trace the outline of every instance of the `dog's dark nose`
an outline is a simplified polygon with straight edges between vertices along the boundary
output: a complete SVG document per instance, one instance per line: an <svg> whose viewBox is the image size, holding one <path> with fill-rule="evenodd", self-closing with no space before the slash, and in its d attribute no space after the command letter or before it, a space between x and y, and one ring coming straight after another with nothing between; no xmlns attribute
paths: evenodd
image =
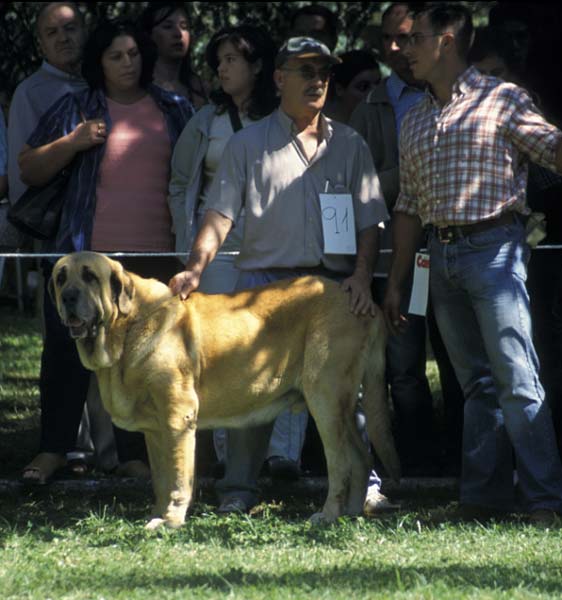
<svg viewBox="0 0 562 600"><path fill-rule="evenodd" d="M69 288L63 291L61 295L61 299L63 303L67 308L71 308L75 307L78 301L79 295L79 290L76 288Z"/></svg>

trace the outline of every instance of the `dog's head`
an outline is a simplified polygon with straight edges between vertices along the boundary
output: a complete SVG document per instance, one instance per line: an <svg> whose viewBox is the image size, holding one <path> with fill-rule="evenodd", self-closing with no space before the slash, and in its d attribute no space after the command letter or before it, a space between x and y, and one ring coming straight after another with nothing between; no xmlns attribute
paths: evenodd
<svg viewBox="0 0 562 600"><path fill-rule="evenodd" d="M134 296L134 286L131 278L120 263L94 252L80 252L65 256L57 261L48 285L48 289L62 321L69 329L71 336L77 340L94 340L99 336L100 330L114 323L119 317L130 313Z"/></svg>

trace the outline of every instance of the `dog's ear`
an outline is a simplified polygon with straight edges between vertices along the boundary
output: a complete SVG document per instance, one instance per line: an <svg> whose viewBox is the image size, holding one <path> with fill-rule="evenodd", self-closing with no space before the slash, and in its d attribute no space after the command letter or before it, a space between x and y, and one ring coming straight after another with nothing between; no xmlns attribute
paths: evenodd
<svg viewBox="0 0 562 600"><path fill-rule="evenodd" d="M55 274L54 269L48 281L47 288L50 297L54 306L56 306L56 297L54 276ZM59 282L61 285L65 283L67 278L67 271L65 266L62 266L58 272L57 270L57 278L59 278Z"/></svg>
<svg viewBox="0 0 562 600"><path fill-rule="evenodd" d="M56 297L55 293L54 282L52 277L50 277L48 282L48 286L47 287L49 295L54 306L56 306Z"/></svg>
<svg viewBox="0 0 562 600"><path fill-rule="evenodd" d="M125 315L129 314L132 308L132 300L134 296L134 285L132 279L122 267L120 270L113 270L111 274L111 278L110 282L114 301L117 305L121 313Z"/></svg>

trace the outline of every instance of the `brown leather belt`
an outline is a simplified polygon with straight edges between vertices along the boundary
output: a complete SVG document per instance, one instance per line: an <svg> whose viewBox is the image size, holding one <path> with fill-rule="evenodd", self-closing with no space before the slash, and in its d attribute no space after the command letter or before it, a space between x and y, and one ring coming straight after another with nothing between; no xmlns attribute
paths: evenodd
<svg viewBox="0 0 562 600"><path fill-rule="evenodd" d="M509 211L496 218L469 224L453 226L447 226L443 227L433 226L433 230L438 240L444 244L453 243L462 238L494 228L499 226L512 224L517 222L517 217L515 212Z"/></svg>

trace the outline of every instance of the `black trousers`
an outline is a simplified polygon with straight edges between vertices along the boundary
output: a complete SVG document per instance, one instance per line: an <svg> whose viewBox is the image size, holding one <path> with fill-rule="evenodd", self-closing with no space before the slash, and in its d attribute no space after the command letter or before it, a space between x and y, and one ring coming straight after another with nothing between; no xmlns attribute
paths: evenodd
<svg viewBox="0 0 562 600"><path fill-rule="evenodd" d="M75 342L70 336L67 328L62 324L46 287L54 265L47 261L42 261L42 269L46 284L43 301L44 339L41 361L40 382L41 428L40 451L64 454L75 448L77 435L90 381L91 372L84 368L80 361Z"/></svg>

